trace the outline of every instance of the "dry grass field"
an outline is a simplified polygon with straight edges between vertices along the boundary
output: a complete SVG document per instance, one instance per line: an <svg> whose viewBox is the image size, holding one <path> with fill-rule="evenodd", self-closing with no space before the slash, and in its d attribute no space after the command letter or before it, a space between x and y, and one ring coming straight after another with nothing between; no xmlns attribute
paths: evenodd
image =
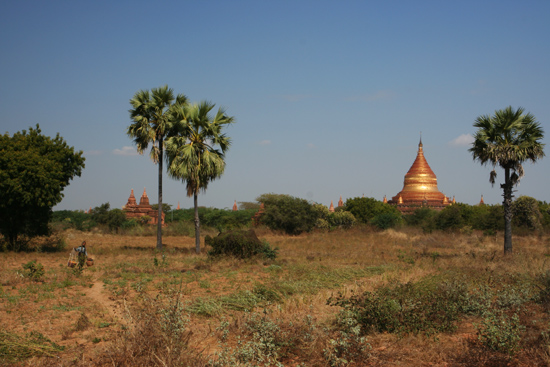
<svg viewBox="0 0 550 367"><path fill-rule="evenodd" d="M550 298L549 266L550 238L546 235L514 237L514 255L503 257L502 237L487 237L479 233L423 233L414 229L390 230L378 233L364 226L345 231L320 232L292 237L258 229L257 236L280 250L276 260L209 259L204 248L201 255L194 254L194 238L164 236L165 251L154 251L156 238L69 231L63 233L68 249L60 253L0 253L0 365L33 366L431 366L550 366L550 328L547 303ZM464 311L448 331L401 330L397 332L359 329L356 321L328 299L342 299L404 284L432 284L452 286L466 285L471 298L461 303L461 310L471 306L469 313ZM85 239L96 264L79 273L67 267L69 249L78 246ZM491 324L487 313L474 310L483 292L499 322ZM22 266L34 260L43 266L43 275ZM407 308L420 310L421 305L409 302Z"/></svg>

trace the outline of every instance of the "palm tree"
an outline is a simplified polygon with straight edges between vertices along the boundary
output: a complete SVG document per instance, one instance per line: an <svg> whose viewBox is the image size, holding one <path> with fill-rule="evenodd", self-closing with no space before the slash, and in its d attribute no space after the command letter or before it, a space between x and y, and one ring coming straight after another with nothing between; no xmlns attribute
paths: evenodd
<svg viewBox="0 0 550 367"><path fill-rule="evenodd" d="M528 160L535 162L544 156L542 139L544 133L542 128L531 113L524 113L524 109L520 107L515 111L510 106L503 110L496 110L494 116L483 115L478 117L473 126L477 128L472 146L469 150L472 154L474 160L478 160L483 165L490 163L493 167L490 176L490 181L493 186L497 175L495 169L497 165L504 169L504 183L500 185L503 190L503 205L505 221L504 246L504 254L512 253L512 232L511 228L512 212L511 208L513 186L517 184L524 175L522 163Z"/></svg>
<svg viewBox="0 0 550 367"><path fill-rule="evenodd" d="M127 133L133 140L137 147L138 152L142 155L151 143L150 156L154 163L159 165L158 176L158 213L157 236L157 249L162 249L162 181L164 141L173 123L171 109L175 106L183 105L187 103L187 98L184 94L179 94L175 97L172 89L166 85L161 87L151 89L151 93L147 90L141 90L134 95L130 102L133 108L129 110L131 118L133 122L127 129Z"/></svg>
<svg viewBox="0 0 550 367"><path fill-rule="evenodd" d="M225 154L230 145L231 139L222 133L223 126L234 123L234 118L226 115L224 109L220 108L213 117L210 113L214 107L213 103L203 101L197 104L179 106L174 109L175 125L170 137L166 141L166 147L169 175L174 178L180 179L186 183L187 197L194 197L194 215L196 252L200 254L200 227L198 211L198 194L200 190L205 192L210 182L222 176L225 168Z"/></svg>

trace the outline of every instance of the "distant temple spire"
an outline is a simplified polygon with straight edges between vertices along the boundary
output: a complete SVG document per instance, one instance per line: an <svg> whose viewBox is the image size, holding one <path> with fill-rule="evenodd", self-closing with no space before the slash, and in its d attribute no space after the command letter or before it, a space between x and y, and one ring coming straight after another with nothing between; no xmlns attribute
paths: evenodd
<svg viewBox="0 0 550 367"><path fill-rule="evenodd" d="M343 207L344 205L343 201L342 200L342 196L340 196L338 203L338 207Z"/></svg>
<svg viewBox="0 0 550 367"><path fill-rule="evenodd" d="M481 195L481 199L480 200L479 205L484 205L485 203L484 202L483 195Z"/></svg>
<svg viewBox="0 0 550 367"><path fill-rule="evenodd" d="M234 204L232 208L233 211L238 211L238 208L236 200L235 200Z"/></svg>
<svg viewBox="0 0 550 367"><path fill-rule="evenodd" d="M329 212L333 213L335 210L332 199L330 204L329 211Z"/></svg>
<svg viewBox="0 0 550 367"><path fill-rule="evenodd" d="M147 206L145 205L150 205L149 203L149 199L146 192L146 191L145 187L142 195L140 199L140 206L142 205ZM132 191L133 193L133 190Z"/></svg>

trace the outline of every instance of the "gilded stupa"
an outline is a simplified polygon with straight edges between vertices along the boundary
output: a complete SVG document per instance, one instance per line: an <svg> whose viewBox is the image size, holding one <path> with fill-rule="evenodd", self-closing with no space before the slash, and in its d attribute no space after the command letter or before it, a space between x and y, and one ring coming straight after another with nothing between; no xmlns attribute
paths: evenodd
<svg viewBox="0 0 550 367"><path fill-rule="evenodd" d="M453 203L450 199L440 192L437 186L437 177L430 167L424 156L422 140L420 139L417 155L415 160L404 178L404 185L402 190L387 203L395 205L403 213L410 213L420 207L428 207L435 210L440 210Z"/></svg>

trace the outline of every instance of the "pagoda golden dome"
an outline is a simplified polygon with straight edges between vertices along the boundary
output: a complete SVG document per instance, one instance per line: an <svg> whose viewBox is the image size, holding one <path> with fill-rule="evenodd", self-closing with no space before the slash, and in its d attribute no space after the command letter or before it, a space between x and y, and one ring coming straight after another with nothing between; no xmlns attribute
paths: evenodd
<svg viewBox="0 0 550 367"><path fill-rule="evenodd" d="M424 206L439 210L450 204L450 200L444 194L439 191L437 184L437 177L429 165L424 155L422 140L420 140L416 158L409 170L404 177L404 185L401 191L388 202L391 204L396 204L399 210L403 212L408 212L412 211L417 207Z"/></svg>

